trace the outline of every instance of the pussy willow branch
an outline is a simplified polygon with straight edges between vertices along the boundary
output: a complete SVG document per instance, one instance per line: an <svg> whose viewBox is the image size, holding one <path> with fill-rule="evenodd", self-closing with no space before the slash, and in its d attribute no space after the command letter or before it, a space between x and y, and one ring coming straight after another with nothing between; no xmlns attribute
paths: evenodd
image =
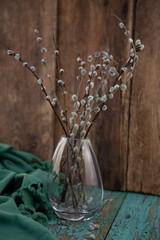
<svg viewBox="0 0 160 240"><path fill-rule="evenodd" d="M64 92L64 87L62 84L61 89L62 87L62 92L64 104L64 116L66 119L66 123L65 121L67 129L67 133L69 134L70 128L69 121L68 123L67 109L66 101L66 97L64 93L65 91ZM61 79L63 81L62 75L64 74L60 73Z"/></svg>
<svg viewBox="0 0 160 240"><path fill-rule="evenodd" d="M85 77L84 75L83 75L80 80L79 87L78 85L77 93L76 94L79 99L80 90L81 90L82 83ZM88 66L88 64L87 62L85 69L86 70Z"/></svg>
<svg viewBox="0 0 160 240"><path fill-rule="evenodd" d="M64 88L65 87L61 86L63 98L64 104L64 116L66 119L65 123L66 125L68 135L69 133L70 125L69 125L67 113L66 100L64 93ZM59 59L57 55L56 56L56 61L58 69L59 75L60 76L61 76L62 79L62 74L60 75L60 70Z"/></svg>
<svg viewBox="0 0 160 240"><path fill-rule="evenodd" d="M64 86L61 86L63 98L64 104L64 109L65 115L64 117L66 118L66 122L65 122L67 130L67 134L69 135L70 127L68 120L67 111L66 103L66 99L64 93ZM58 54L56 54L56 63L58 70L58 77L61 77L61 81L62 79L62 73L60 73L60 69L59 56L59 49L55 39L54 35L54 33L52 38L53 38L54 45L56 50L58 50Z"/></svg>
<svg viewBox="0 0 160 240"><path fill-rule="evenodd" d="M57 100L57 104L60 110L62 111L62 108L59 100L56 94L56 93L52 80L48 70L46 58L46 53L45 55L46 52L45 51L43 52L42 53L44 61L44 62L41 63L44 65L46 73L48 79L50 84L51 92L54 96L54 98L55 96ZM40 46L40 50L42 50L43 46L42 47L42 42L39 42ZM37 36L39 36L38 34Z"/></svg>
<svg viewBox="0 0 160 240"><path fill-rule="evenodd" d="M60 110L62 111L62 107L59 100L53 85L53 83L49 74L47 65L48 64L44 63L45 69L46 69L47 77L50 83L51 89L51 90L56 98L57 100L57 105L58 105ZM47 59L45 58L44 58L45 60Z"/></svg>
<svg viewBox="0 0 160 240"><path fill-rule="evenodd" d="M86 132L86 134L84 138L86 138L88 135L89 131L90 131L93 124L97 118L100 113L100 111L97 113L96 114L91 122L91 123ZM114 83L113 87L115 85L121 76L121 75L125 72L121 70L121 71L117 77L116 78L114 82ZM130 57L124 67L129 67L127 66L131 63L131 59L133 59L133 57ZM102 103L101 107L99 108L103 109L102 108L105 103Z"/></svg>
<svg viewBox="0 0 160 240"><path fill-rule="evenodd" d="M55 109L50 100L51 99L47 99L47 100L52 108L61 126L66 136L67 136L67 133L60 118L59 117ZM24 66L32 73L34 77L38 80L40 78L28 67L30 66L26 65ZM48 96L47 92L42 82L41 84L40 84L44 94L45 94L46 98ZM20 57L19 61L23 63L24 63L23 59ZM15 53L13 53L13 56L15 56Z"/></svg>

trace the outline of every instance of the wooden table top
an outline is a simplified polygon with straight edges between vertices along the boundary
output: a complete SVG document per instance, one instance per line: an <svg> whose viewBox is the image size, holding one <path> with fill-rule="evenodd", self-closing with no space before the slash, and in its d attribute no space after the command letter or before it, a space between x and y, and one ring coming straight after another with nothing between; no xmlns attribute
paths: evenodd
<svg viewBox="0 0 160 240"><path fill-rule="evenodd" d="M96 240L104 240L102 239L111 240L160 240L160 197L144 194L105 191L103 205L99 211L89 220L74 222L67 221L63 222L59 218L55 216L49 228L56 235L58 239L69 240L75 240L94 239L90 238L90 234L94 234ZM100 224L99 230L89 231L89 225L91 222L95 223Z"/></svg>

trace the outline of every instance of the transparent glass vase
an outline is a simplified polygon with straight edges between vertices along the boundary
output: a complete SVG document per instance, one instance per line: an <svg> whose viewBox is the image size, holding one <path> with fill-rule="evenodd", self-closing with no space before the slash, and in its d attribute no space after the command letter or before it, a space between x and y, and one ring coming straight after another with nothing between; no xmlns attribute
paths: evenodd
<svg viewBox="0 0 160 240"><path fill-rule="evenodd" d="M101 205L103 197L103 187L102 180L98 164L93 148L89 139L73 139L62 136L58 144L54 153L50 169L47 180L47 195L54 211L61 218L69 220L76 221L80 220L84 218L89 218L94 215Z"/></svg>

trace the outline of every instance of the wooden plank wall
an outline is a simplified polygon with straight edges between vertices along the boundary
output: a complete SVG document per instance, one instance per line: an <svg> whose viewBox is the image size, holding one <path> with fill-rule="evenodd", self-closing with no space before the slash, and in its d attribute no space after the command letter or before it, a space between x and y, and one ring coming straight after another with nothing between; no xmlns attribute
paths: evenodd
<svg viewBox="0 0 160 240"><path fill-rule="evenodd" d="M160 70L160 43L159 39L160 33L160 1L152 1L146 0L144 1L137 1L136 7L135 26L135 37L138 38L140 37L146 46L141 58L141 64L138 65L134 76L131 94L130 115L129 140L128 176L127 181L128 190L135 191L150 192L159 195L160 193L160 120L160 82L159 78Z"/></svg>
<svg viewBox="0 0 160 240"><path fill-rule="evenodd" d="M127 59L129 46L128 42L118 26L117 21L110 15L113 13L120 17L132 33L135 39L140 38L145 45L145 50L140 57L140 62L136 69L133 79L128 86L128 91L124 93L118 93L113 100L108 101L108 111L99 118L92 130L90 137L99 161L105 189L142 192L160 195L160 179L159 134L159 78L160 68L158 63L160 56L159 52L160 14L160 4L158 0L153 1L145 0L49 0L43 1L39 0L31 1L10 0L6 1L0 0L0 41L23 53L26 59L35 65L39 74L44 74L43 68L38 63L40 56L32 30L38 25L45 40L45 45L51 50L53 49L52 34L57 34L57 40L60 51L60 62L65 71L65 81L74 93L76 85L75 77L77 70L76 57L80 55L84 59L91 53L97 50L109 50L121 64ZM31 75L12 59L7 58L5 51L1 51L0 60L0 80L1 84L0 91L0 142L11 144L18 149L31 152L43 159L50 159L62 132L42 94ZM52 76L56 74L53 54L49 54L48 66ZM62 95L57 91L60 97Z"/></svg>
<svg viewBox="0 0 160 240"><path fill-rule="evenodd" d="M48 158L52 155L54 139L53 136L53 115L49 105L44 99L41 91L37 85L36 81L31 74L12 58L6 58L6 49L5 51L1 45L1 54L0 63L1 67L0 74L0 80L1 84L0 91L0 121L1 125L0 130L0 141L6 143L11 144L18 149L31 152L44 159ZM10 0L5 1L1 0L0 3L0 42L5 44L15 51L20 52L25 61L28 61L29 64L35 66L38 74L43 76L43 69L40 63L41 58L39 48L34 35L34 28L38 25L44 37L45 46L51 46L53 29L56 33L57 9L57 2L51 0L43 1L24 1L18 0L14 1ZM52 74L55 74L55 66L54 59L52 59L48 67L52 70Z"/></svg>

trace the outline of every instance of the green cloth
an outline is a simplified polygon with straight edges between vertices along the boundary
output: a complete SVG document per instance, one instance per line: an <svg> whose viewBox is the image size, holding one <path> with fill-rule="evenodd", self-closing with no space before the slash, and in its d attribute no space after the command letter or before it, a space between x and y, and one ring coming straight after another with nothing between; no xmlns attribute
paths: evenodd
<svg viewBox="0 0 160 240"><path fill-rule="evenodd" d="M53 211L51 206L46 197L45 184L49 167L49 162L45 161L43 162L38 158L29 153L18 151L11 146L4 144L0 144L0 239L5 240L53 240L57 239L47 228L48 221L53 218Z"/></svg>

